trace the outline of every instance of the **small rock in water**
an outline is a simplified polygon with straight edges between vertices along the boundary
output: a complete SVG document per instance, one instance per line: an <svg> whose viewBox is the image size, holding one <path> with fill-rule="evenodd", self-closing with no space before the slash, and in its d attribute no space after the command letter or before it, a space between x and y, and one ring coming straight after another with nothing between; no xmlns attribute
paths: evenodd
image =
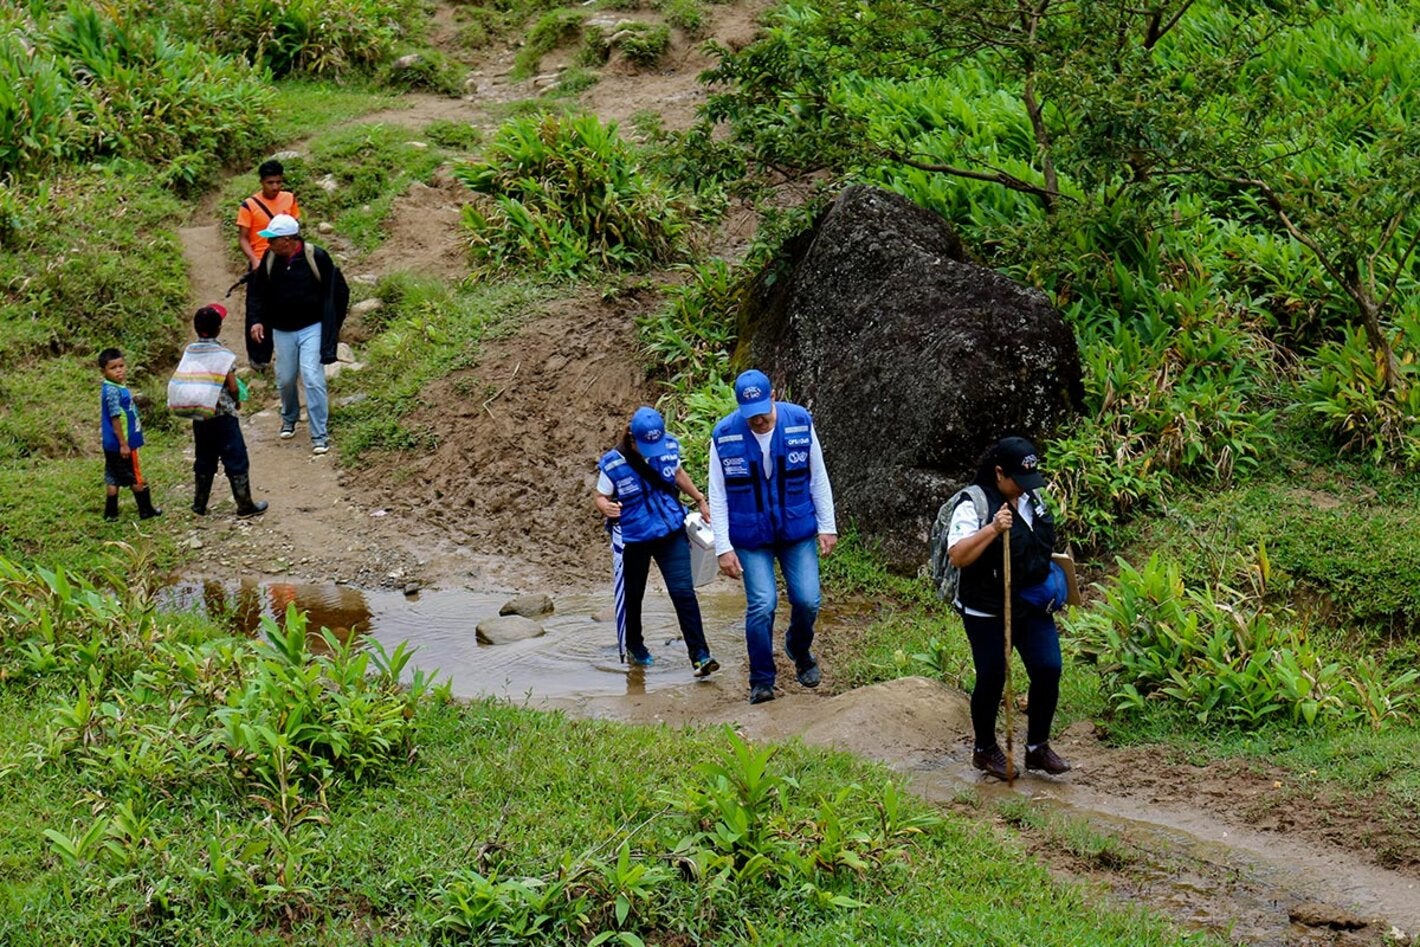
<svg viewBox="0 0 1420 947"><path fill-rule="evenodd" d="M546 633L542 625L528 618L517 615L509 615L486 619L476 626L476 637L480 643L492 645L504 644L542 636Z"/></svg>
<svg viewBox="0 0 1420 947"><path fill-rule="evenodd" d="M503 604L499 612L500 616L517 615L529 618L535 618L554 613L554 603L550 596L544 593L521 595Z"/></svg>
<svg viewBox="0 0 1420 947"><path fill-rule="evenodd" d="M592 620L596 622L609 622L615 620L615 604L610 604L591 615Z"/></svg>
<svg viewBox="0 0 1420 947"><path fill-rule="evenodd" d="M413 596L420 592L422 585L416 581L407 583L404 587L403 592L406 596Z"/></svg>
<svg viewBox="0 0 1420 947"><path fill-rule="evenodd" d="M1289 911L1289 920L1295 923L1314 928L1328 928L1334 930L1358 930L1368 927L1370 922L1338 906L1322 902L1306 901L1294 905Z"/></svg>

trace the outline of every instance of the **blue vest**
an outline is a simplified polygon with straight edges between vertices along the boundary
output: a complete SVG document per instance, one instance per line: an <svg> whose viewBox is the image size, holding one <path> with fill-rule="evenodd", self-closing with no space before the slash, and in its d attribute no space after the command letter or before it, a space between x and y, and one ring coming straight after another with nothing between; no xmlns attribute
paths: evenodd
<svg viewBox="0 0 1420 947"><path fill-rule="evenodd" d="M675 473L679 466L679 441L667 434L664 440L670 451L654 462L646 461L655 473L677 492L672 493L655 484L647 482L617 449L609 451L600 458L597 466L613 483L613 499L621 504L620 524L623 542L632 543L659 539L684 528L685 510L678 498L679 489L675 485Z"/></svg>
<svg viewBox="0 0 1420 947"><path fill-rule="evenodd" d="M117 453L121 447L106 409L109 389L117 390L119 403L126 419L126 433L128 445L132 448L142 447L144 442L140 423L130 389L105 380L101 387L100 410L100 422L103 450Z"/></svg>
<svg viewBox="0 0 1420 947"><path fill-rule="evenodd" d="M786 402L775 402L777 417L770 443L771 461L775 471L773 479L765 480L760 445L745 420L736 412L717 422L712 437L723 475L728 509L728 530L732 546L749 550L777 543L794 543L818 534L817 518L810 488L811 415L802 407Z"/></svg>

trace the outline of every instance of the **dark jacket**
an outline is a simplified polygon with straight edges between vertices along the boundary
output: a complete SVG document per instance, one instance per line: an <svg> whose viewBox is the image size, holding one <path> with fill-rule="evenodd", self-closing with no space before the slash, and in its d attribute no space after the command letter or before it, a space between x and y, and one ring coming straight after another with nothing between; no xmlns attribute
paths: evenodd
<svg viewBox="0 0 1420 947"><path fill-rule="evenodd" d="M1033 510L1033 526L1027 526L1023 518L1016 514L1011 531L1012 584L1015 591L1044 580L1049 571L1055 536L1055 525L1044 503L1037 503ZM1004 609L1003 539L998 536L973 563L962 569L958 597L963 606L985 613L1000 615ZM992 486L984 486L989 514L994 515L1006 499ZM1022 495L1020 503L1035 502L1027 495Z"/></svg>
<svg viewBox="0 0 1420 947"><path fill-rule="evenodd" d="M299 303L300 309L309 304L313 308L306 319L296 318L302 326L319 321L322 327L320 360L322 364L335 363L340 330L345 314L337 303L338 287L343 280L328 253L321 247L310 244L320 278L317 285L310 286L311 275L303 249L292 262L291 269L295 271L289 277L279 271L281 262L269 248L248 281L246 315L248 359L255 364L266 364L272 360L272 322L275 317L290 318L287 306L293 301L285 294L295 292L305 295L304 289L312 290L308 302ZM251 341L250 331L255 324L263 324L267 330L263 343Z"/></svg>

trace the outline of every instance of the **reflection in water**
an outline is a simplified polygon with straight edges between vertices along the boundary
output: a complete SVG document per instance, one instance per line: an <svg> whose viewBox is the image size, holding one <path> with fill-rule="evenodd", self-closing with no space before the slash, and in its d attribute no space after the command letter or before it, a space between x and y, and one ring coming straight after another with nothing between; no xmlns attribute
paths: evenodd
<svg viewBox="0 0 1420 947"><path fill-rule="evenodd" d="M541 637L494 646L477 643L475 632L478 621L495 616L512 594L475 592L461 589L425 590L412 599L397 591L363 590L338 585L282 582L259 583L249 579L235 585L209 581L176 585L170 592L170 606L180 609L201 609L239 634L258 635L263 618L283 626L288 605L308 613L311 635L326 626L344 641L351 633L376 640L389 651L404 641L416 650L410 666L451 680L454 692L461 696L493 695L512 699L634 695L669 687L700 686L693 676L671 604L667 596L647 595L643 616L646 641L657 661L651 668L628 668L618 660L614 623L591 618L606 609L610 596L584 593L558 597L555 614L538 619L547 633ZM700 603L709 643L725 669L715 675L717 683L743 673L743 593L735 583L700 590Z"/></svg>

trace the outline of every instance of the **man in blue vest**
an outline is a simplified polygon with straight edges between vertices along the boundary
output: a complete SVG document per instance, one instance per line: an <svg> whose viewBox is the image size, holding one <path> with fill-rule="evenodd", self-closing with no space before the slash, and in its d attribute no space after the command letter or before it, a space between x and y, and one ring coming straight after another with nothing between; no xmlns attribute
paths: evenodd
<svg viewBox="0 0 1420 947"><path fill-rule="evenodd" d="M811 649L820 602L819 557L831 553L837 538L831 487L810 413L799 405L775 401L768 376L756 369L743 372L734 383L738 410L717 422L712 434L709 467L709 507L721 571L732 578L743 578L747 601L745 633L750 666L750 703L773 700L776 675L772 638L777 598L774 564L778 560L792 610L785 641L785 652L795 665L799 683L806 687L817 687L822 675Z"/></svg>

